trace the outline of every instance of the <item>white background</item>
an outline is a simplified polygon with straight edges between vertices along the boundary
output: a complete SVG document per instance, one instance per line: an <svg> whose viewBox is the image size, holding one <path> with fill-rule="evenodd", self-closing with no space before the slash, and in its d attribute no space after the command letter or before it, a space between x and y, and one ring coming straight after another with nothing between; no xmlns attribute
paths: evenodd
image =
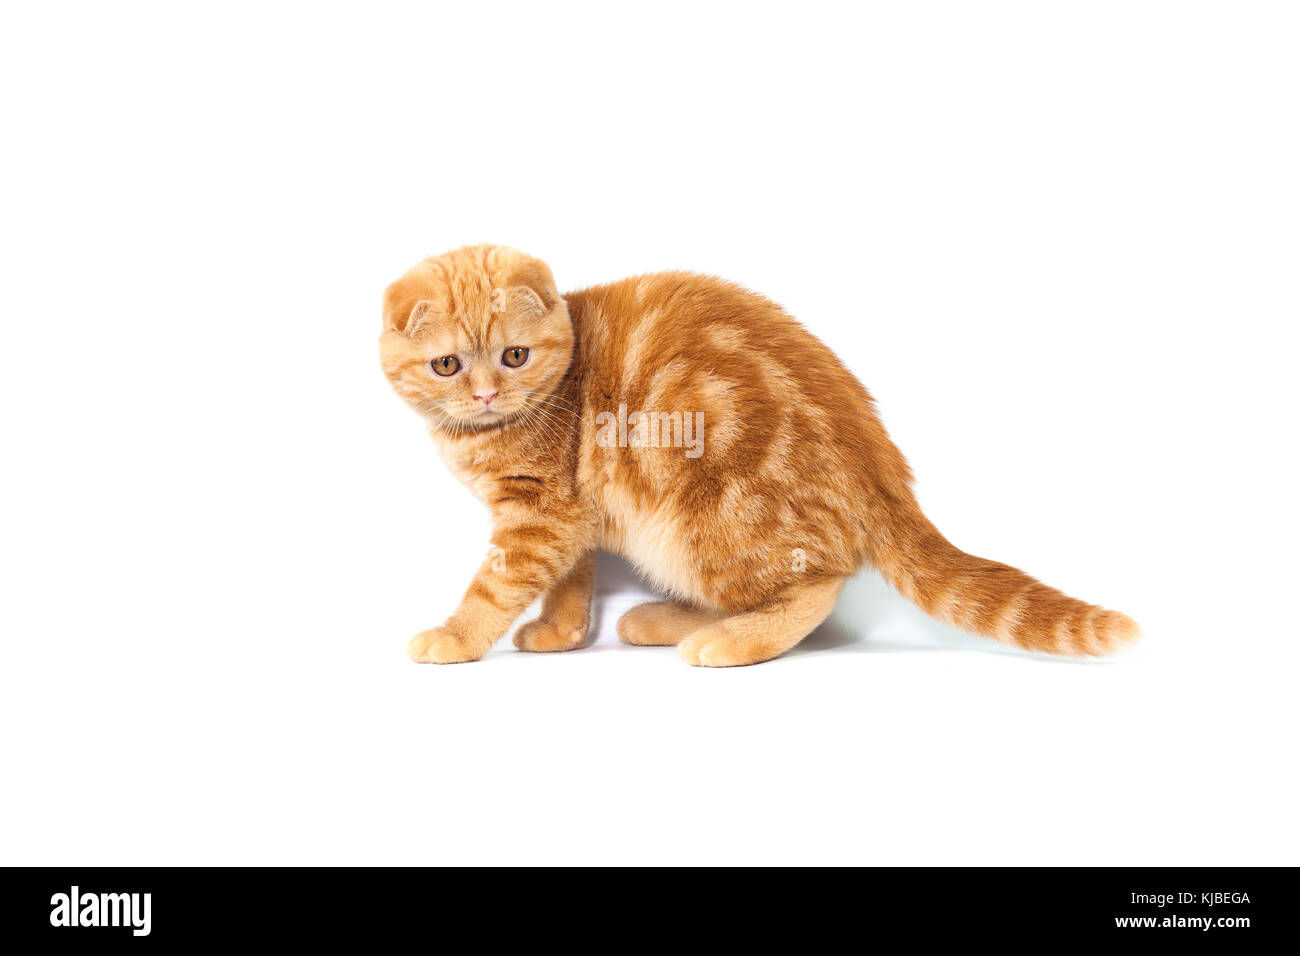
<svg viewBox="0 0 1300 956"><path fill-rule="evenodd" d="M467 863L1297 864L1294 367L1300 296L1300 32L1294 6L1267 3L693 4L212 5L7 6L0 25L3 447L0 862L32 864ZM437 668L407 662L406 640L450 613L487 547L488 515L443 469L417 418L391 394L377 366L378 302L384 286L422 256L488 239L546 258L564 289L672 267L735 278L781 302L839 353L877 396L886 424L915 467L922 506L959 547L1017 565L1076 596L1129 612L1146 627L1146 644L1121 660L1087 664L1015 653L931 623L869 573L852 583L833 620L784 659L743 670L690 669L671 650L624 647L612 635L617 614L644 594L625 565L602 565L598 643L569 655L523 655L504 640L481 664Z"/></svg>

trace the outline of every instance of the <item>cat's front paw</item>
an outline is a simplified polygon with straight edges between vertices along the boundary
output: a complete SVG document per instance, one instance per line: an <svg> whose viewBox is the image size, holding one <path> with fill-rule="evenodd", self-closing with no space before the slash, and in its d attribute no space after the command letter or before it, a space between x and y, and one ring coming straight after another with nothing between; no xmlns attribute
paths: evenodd
<svg viewBox="0 0 1300 956"><path fill-rule="evenodd" d="M477 661L483 657L488 648L470 642L443 627L438 627L424 631L412 638L407 647L408 654L412 660L418 663L431 663L444 664Z"/></svg>
<svg viewBox="0 0 1300 956"><path fill-rule="evenodd" d="M535 620L522 625L516 632L513 639L515 646L521 650L533 652L546 652L567 651L583 647L587 630L586 626L577 627L567 626L561 623L553 623L542 620Z"/></svg>

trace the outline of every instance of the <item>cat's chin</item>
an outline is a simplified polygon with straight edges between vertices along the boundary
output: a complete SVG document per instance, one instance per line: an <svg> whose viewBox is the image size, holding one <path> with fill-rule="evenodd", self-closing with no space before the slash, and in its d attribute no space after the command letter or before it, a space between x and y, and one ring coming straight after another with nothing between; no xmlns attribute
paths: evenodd
<svg viewBox="0 0 1300 956"><path fill-rule="evenodd" d="M498 428L511 421L515 418L515 411L498 411L491 409L483 409L470 414L453 418L443 417L432 420L436 423L441 423L444 429L466 432L486 431Z"/></svg>

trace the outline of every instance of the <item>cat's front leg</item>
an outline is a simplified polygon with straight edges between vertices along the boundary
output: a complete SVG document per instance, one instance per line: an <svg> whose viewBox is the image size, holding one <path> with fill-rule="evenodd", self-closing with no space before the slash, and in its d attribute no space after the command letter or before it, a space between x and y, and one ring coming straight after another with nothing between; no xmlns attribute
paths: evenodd
<svg viewBox="0 0 1300 956"><path fill-rule="evenodd" d="M577 561L574 565L545 595L541 614L538 619L522 625L514 635L514 645L523 651L548 652L573 650L584 646L589 627L594 578L596 551L592 550Z"/></svg>
<svg viewBox="0 0 1300 956"><path fill-rule="evenodd" d="M496 527L489 556L477 572L456 612L440 627L421 632L408 644L408 656L420 663L456 663L480 660L531 602L565 578L578 561L583 561L590 545L580 523L557 509L519 514L515 509L494 516Z"/></svg>

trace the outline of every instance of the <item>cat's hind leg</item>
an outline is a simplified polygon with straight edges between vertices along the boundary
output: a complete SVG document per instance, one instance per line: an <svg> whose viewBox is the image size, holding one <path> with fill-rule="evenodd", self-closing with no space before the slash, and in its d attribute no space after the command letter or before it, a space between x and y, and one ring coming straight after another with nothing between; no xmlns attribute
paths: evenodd
<svg viewBox="0 0 1300 956"><path fill-rule="evenodd" d="M549 652L573 650L584 646L589 626L595 567L595 550L582 557L566 575L546 592L540 617L522 625L517 629L513 639L515 646L521 650L537 652Z"/></svg>
<svg viewBox="0 0 1300 956"><path fill-rule="evenodd" d="M756 608L706 625L690 633L678 646L679 654L687 663L698 666L720 667L748 665L773 659L794 646L822 622L831 612L846 580L843 576L800 583Z"/></svg>
<svg viewBox="0 0 1300 956"><path fill-rule="evenodd" d="M654 646L665 646L677 644L691 633L723 617L723 613L705 610L670 601L642 603L627 611L618 621L617 634L623 642L631 645Z"/></svg>

